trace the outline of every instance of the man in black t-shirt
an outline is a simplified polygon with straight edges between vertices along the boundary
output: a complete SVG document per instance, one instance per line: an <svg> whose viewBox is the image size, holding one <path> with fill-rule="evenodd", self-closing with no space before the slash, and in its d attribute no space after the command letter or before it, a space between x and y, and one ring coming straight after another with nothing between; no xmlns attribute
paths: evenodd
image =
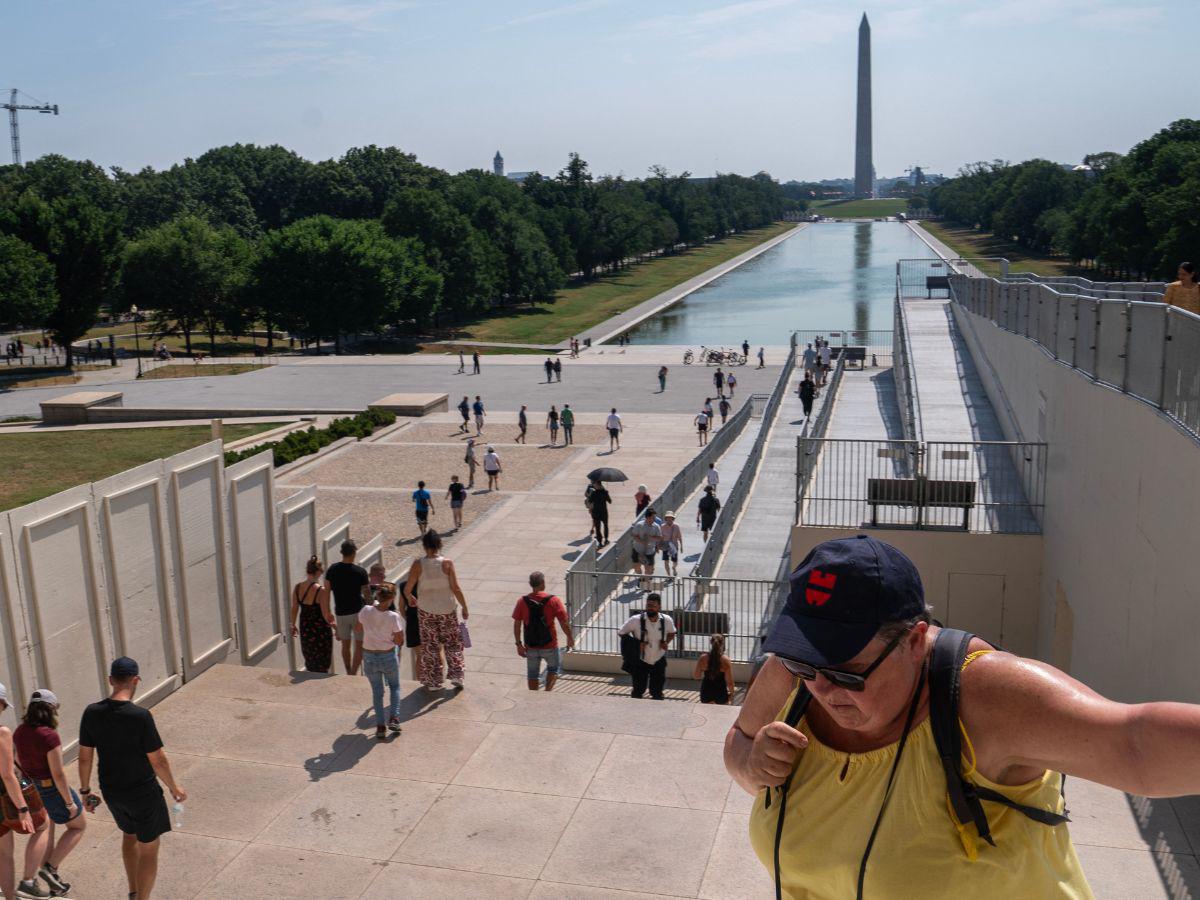
<svg viewBox="0 0 1200 900"><path fill-rule="evenodd" d="M123 834L122 854L131 898L150 900L157 875L160 836L171 830L170 817L159 780L165 783L180 810L187 797L186 791L175 781L151 712L131 702L140 682L137 661L122 656L111 664L109 682L113 690L110 697L87 706L80 723L78 769L84 805L92 813L98 805L91 797L90 781L95 758L99 755L99 788L116 824Z"/></svg>
<svg viewBox="0 0 1200 900"><path fill-rule="evenodd" d="M354 628L358 622L358 613L369 600L367 589L369 579L367 571L354 562L357 551L356 543L348 539L341 544L342 561L329 567L325 574L325 586L333 592L336 623L336 635L341 645L342 657L347 674L354 675L358 673L362 660L361 638L355 639Z"/></svg>

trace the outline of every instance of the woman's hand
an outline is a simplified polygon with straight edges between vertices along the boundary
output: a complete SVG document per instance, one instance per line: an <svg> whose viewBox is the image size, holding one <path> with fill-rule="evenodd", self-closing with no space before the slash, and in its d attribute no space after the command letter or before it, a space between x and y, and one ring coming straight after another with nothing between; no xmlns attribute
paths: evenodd
<svg viewBox="0 0 1200 900"><path fill-rule="evenodd" d="M461 609L461 618L465 621L469 619L469 610L464 604Z"/></svg>
<svg viewBox="0 0 1200 900"><path fill-rule="evenodd" d="M294 637L298 635L298 629L296 625L292 623L290 630L291 635Z"/></svg>
<svg viewBox="0 0 1200 900"><path fill-rule="evenodd" d="M746 763L747 775L760 787L772 787L782 785L791 773L798 755L808 744L808 740L804 734L780 721L773 721L763 726L755 735Z"/></svg>
<svg viewBox="0 0 1200 900"><path fill-rule="evenodd" d="M34 833L34 827L32 817L30 812L26 811L19 814L18 819L18 829L21 834L30 834Z"/></svg>

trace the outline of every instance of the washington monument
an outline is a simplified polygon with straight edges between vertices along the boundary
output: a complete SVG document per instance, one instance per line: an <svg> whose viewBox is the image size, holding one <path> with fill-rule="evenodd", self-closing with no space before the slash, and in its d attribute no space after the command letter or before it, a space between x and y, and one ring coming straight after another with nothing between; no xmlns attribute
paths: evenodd
<svg viewBox="0 0 1200 900"><path fill-rule="evenodd" d="M854 195L858 197L874 197L874 171L872 157L871 64L870 27L865 11L859 26L858 43L858 68L855 169Z"/></svg>

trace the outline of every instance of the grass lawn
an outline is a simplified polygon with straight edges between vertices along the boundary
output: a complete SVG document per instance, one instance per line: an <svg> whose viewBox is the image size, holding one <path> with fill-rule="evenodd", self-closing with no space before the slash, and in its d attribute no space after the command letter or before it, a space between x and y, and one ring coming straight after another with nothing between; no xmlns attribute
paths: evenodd
<svg viewBox="0 0 1200 900"><path fill-rule="evenodd" d="M72 373L60 368L36 367L32 366L20 367L0 367L0 388L5 389L70 385L80 382L79 372L106 369L107 365L93 364L77 365Z"/></svg>
<svg viewBox="0 0 1200 900"><path fill-rule="evenodd" d="M187 362L180 364L172 364L159 367L143 374L143 380L191 377L202 377L228 375L234 375L257 370L266 367L261 365L249 364L213 364Z"/></svg>
<svg viewBox="0 0 1200 900"><path fill-rule="evenodd" d="M151 428L88 430L36 433L0 434L0 458L5 462L0 468L0 509L8 509L29 503L77 485L103 478L155 459L169 456L212 440L210 425ZM224 439L227 443L277 427L277 423L225 424Z"/></svg>
<svg viewBox="0 0 1200 900"><path fill-rule="evenodd" d="M772 226L738 235L672 256L657 258L595 281L561 290L554 303L499 311L495 315L466 326L445 337L467 344L473 341L553 345L581 332L794 227L796 223L778 223ZM430 352L445 352L446 348L427 344Z"/></svg>
<svg viewBox="0 0 1200 900"><path fill-rule="evenodd" d="M1030 272L1044 276L1063 275L1093 277L1095 273L1076 267L1066 260L1033 253L989 233L981 233L972 229L953 226L938 222L920 222L919 224L935 237L945 243L964 258L1003 257L1010 261L1010 272ZM979 266L990 274L999 274L999 264Z"/></svg>
<svg viewBox="0 0 1200 900"><path fill-rule="evenodd" d="M865 199L822 201L812 201L808 211L826 216L842 218L876 218L896 215L907 210L907 200L902 198L888 198L884 199Z"/></svg>

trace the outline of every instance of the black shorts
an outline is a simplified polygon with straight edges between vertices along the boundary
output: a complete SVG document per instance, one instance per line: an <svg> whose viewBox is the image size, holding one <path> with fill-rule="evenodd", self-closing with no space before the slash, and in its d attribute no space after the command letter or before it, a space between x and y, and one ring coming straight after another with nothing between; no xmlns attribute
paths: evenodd
<svg viewBox="0 0 1200 900"><path fill-rule="evenodd" d="M117 826L123 833L135 835L139 843L151 843L162 835L171 831L170 816L162 788L156 784L138 792L126 794L113 794L103 791L103 797Z"/></svg>
<svg viewBox="0 0 1200 900"><path fill-rule="evenodd" d="M418 509L415 514L417 522L422 524L427 523L428 519L428 509L422 510Z"/></svg>
<svg viewBox="0 0 1200 900"><path fill-rule="evenodd" d="M616 428L609 428L608 431L611 439L615 439L619 437L620 430Z"/></svg>

